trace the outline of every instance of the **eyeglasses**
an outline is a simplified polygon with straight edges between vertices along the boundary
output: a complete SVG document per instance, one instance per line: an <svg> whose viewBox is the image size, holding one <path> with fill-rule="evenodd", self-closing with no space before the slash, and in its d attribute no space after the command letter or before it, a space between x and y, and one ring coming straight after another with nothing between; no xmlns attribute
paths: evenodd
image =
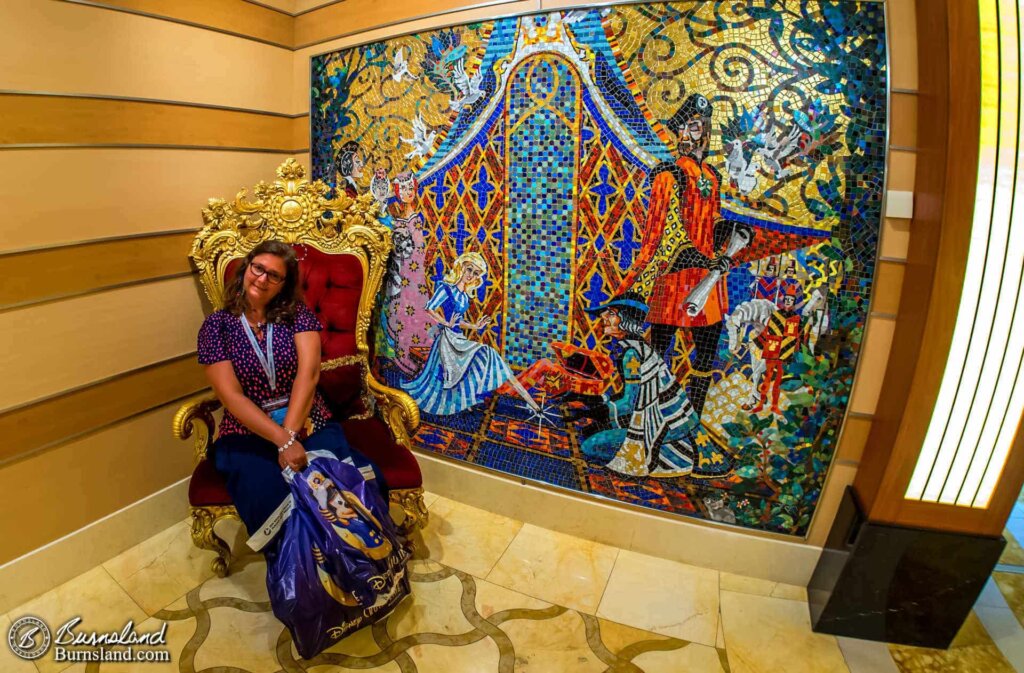
<svg viewBox="0 0 1024 673"><path fill-rule="evenodd" d="M254 261L250 263L249 268L255 277L266 275L268 281L275 285L283 283L285 279L285 277L274 271L269 270L262 265Z"/></svg>

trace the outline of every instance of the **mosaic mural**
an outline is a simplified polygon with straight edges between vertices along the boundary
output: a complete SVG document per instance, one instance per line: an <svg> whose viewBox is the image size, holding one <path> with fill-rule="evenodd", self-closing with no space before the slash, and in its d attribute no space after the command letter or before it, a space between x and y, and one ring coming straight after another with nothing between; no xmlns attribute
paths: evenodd
<svg viewBox="0 0 1024 673"><path fill-rule="evenodd" d="M312 60L312 159L315 176L351 193L371 192L386 214L396 242L375 327L375 369L385 381L412 394L424 420L415 440L426 451L537 481L659 510L792 535L805 535L830 465L849 397L873 276L883 188L886 119L884 22L881 2L749 0L638 4L548 13L457 26L325 54Z"/></svg>

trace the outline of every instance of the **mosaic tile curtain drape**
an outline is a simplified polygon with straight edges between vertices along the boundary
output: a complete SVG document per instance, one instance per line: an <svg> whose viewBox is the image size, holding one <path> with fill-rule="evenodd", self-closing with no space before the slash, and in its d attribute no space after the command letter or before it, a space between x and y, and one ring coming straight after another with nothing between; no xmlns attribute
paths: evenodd
<svg viewBox="0 0 1024 673"><path fill-rule="evenodd" d="M396 242L375 325L375 369L391 384L410 392L424 412L416 443L429 452L552 485L659 510L791 535L805 535L835 451L856 367L874 270L884 182L886 121L886 56L882 2L743 0L619 5L499 19L401 37L318 56L312 60L312 159L315 176L351 193L370 192L386 212Z"/></svg>

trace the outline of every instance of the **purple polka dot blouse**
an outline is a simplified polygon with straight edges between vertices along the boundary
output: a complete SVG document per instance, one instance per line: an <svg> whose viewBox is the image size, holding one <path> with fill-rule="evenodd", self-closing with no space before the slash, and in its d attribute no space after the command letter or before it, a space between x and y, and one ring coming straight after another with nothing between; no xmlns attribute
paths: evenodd
<svg viewBox="0 0 1024 673"><path fill-rule="evenodd" d="M258 406L280 397L289 395L298 370L298 356L294 338L295 333L323 330L321 324L305 304L300 303L292 324L278 323L274 325L273 342L277 387L276 393L271 391L268 378L253 349L238 316L233 315L225 310L218 310L206 318L198 333L198 362L207 365L226 360L230 361L244 394ZM315 394L309 417L313 432L319 431L332 417L321 394L318 389ZM226 410L219 431L219 436L254 434ZM266 328L258 341L265 350Z"/></svg>

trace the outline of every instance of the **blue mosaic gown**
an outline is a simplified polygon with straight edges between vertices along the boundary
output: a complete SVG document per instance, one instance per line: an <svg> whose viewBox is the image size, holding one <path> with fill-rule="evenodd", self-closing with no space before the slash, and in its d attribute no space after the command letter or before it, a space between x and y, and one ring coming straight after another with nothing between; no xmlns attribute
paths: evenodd
<svg viewBox="0 0 1024 673"><path fill-rule="evenodd" d="M470 297L454 285L440 281L426 307L429 311L440 308L446 320L455 325L454 329L439 325L427 361L417 377L401 386L417 403L422 411L435 415L452 415L478 404L486 394L492 392L513 376L511 371L498 352L489 346L469 340L459 329L459 325L470 304Z"/></svg>

